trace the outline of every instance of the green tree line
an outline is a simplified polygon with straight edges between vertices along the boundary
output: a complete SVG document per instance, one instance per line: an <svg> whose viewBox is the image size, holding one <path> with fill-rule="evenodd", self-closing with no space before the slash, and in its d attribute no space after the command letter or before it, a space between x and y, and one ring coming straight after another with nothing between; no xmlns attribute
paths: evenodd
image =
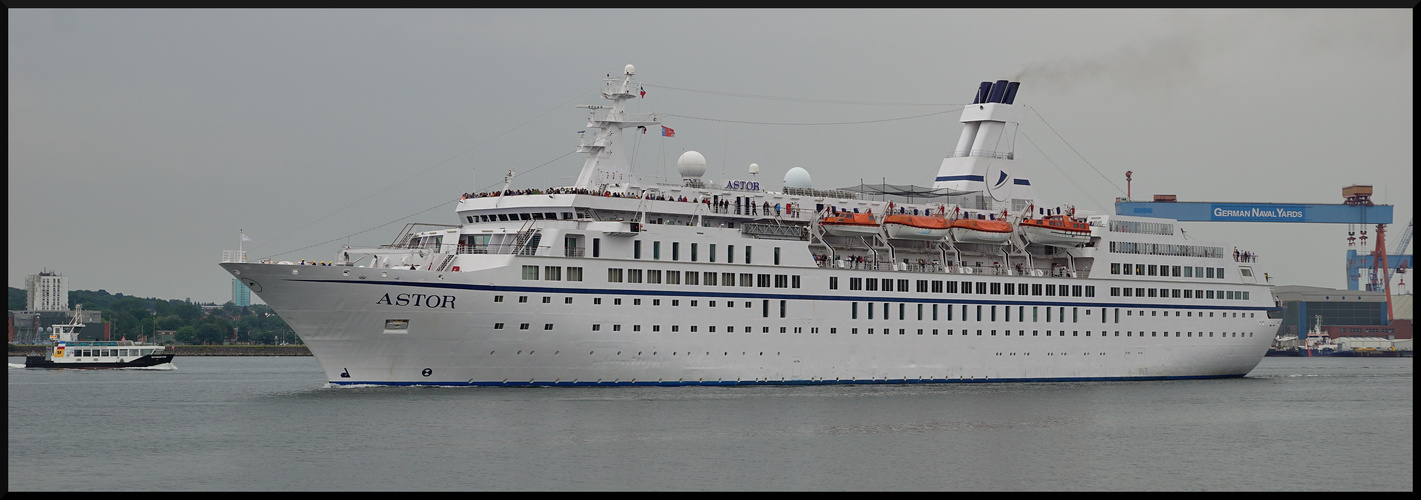
<svg viewBox="0 0 1421 500"><path fill-rule="evenodd" d="M300 343L289 326L265 304L240 307L229 301L220 308L206 311L199 305L185 300L146 298L113 294L101 289L97 291L77 290L69 292L69 305L83 305L84 309L102 311L103 320L111 325L111 336L134 338L141 335L153 340L157 330L175 330L174 340L180 344L221 344L235 335L235 341L261 344ZM9 310L23 310L25 306L25 290L9 287Z"/></svg>

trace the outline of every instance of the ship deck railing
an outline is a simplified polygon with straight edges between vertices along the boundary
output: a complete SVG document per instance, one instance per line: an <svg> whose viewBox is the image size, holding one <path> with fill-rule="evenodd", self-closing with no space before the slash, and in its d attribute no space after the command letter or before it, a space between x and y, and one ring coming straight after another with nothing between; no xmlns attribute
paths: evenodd
<svg viewBox="0 0 1421 500"><path fill-rule="evenodd" d="M842 264L831 261L826 262L821 260L816 262L820 268L827 268L851 270L887 271L914 273L943 274L970 276L984 275L989 276L1007 276L1082 279L1086 278L1083 272L1060 268L1054 270L1027 268L1020 270L989 266L971 266L949 265L945 266L940 263L896 263L889 261L842 262ZM1039 275L1031 271L1040 271Z"/></svg>

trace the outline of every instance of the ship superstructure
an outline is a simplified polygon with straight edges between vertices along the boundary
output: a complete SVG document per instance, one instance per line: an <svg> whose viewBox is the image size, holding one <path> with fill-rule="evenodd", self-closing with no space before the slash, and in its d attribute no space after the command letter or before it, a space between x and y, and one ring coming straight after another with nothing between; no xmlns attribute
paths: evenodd
<svg viewBox="0 0 1421 500"><path fill-rule="evenodd" d="M621 132L660 124L658 115L627 115L624 104L637 93L632 66L609 78L602 96L611 104L593 106L578 149L588 157L575 185L543 190L509 190L470 194L456 203L457 224L409 226L388 246L343 250L331 267L286 262L222 263L297 330L334 385L617 385L788 384L1243 377L1264 357L1279 322L1266 316L1276 303L1252 264L1225 258L1224 245L1186 238L1176 222L1167 219L1077 214L1072 206L1040 207L1002 132L1019 119L1015 82L983 82L974 103L963 110L961 140L930 188L908 203L872 199L861 191L783 187L779 192L743 179L704 180L705 158L689 151L678 162L678 180L634 176L623 152Z"/></svg>

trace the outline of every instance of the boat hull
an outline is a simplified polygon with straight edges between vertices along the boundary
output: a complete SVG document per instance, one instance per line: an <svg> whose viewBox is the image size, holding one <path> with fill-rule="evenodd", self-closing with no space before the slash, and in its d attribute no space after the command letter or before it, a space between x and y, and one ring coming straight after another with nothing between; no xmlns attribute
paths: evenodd
<svg viewBox="0 0 1421 500"><path fill-rule="evenodd" d="M823 224L822 226L825 232L831 235L840 236L873 236L879 233L881 226L877 226L842 224Z"/></svg>
<svg viewBox="0 0 1421 500"><path fill-rule="evenodd" d="M889 238L896 239L916 240L923 241L944 241L947 237L949 233L949 228L925 228L902 224L885 224L885 230Z"/></svg>
<svg viewBox="0 0 1421 500"><path fill-rule="evenodd" d="M1022 225L1021 229L1028 242L1042 245L1068 247L1076 246L1088 243L1091 237L1089 232L1070 231L1027 225Z"/></svg>
<svg viewBox="0 0 1421 500"><path fill-rule="evenodd" d="M520 281L516 274L521 265L583 265L589 278L638 262L529 256L489 255L470 272L448 273L408 270L239 263L220 264L243 280L297 331L333 385L450 385L535 386L812 384L1161 379L1239 377L1253 369L1270 346L1278 321L1258 317L1266 307L1251 305L1255 318L1215 319L1212 327L1234 330L1223 338L1115 336L1116 329L1142 332L1150 327L1147 318L1121 315L1123 322L1109 324L1112 335L1102 339L1101 305L1084 298L1053 299L1012 314L1032 314L1033 307L1059 308L1062 314L1079 314L1079 323L985 323L964 317L968 307L992 307L961 296L925 297L907 292L901 297L831 291L720 288L637 284ZM808 282L847 271L793 269ZM682 272L724 270L724 265L679 262ZM866 321L864 306L890 311L893 321ZM1201 330L1208 320L1200 318L1177 328ZM394 332L387 328L392 320L409 326ZM902 274L859 271L886 279ZM946 319L947 310L960 310L956 321ZM736 308L708 307L713 300ZM1027 279L995 276L976 280ZM941 309L938 322L928 312ZM1093 281L1097 289L1111 282Z"/></svg>
<svg viewBox="0 0 1421 500"><path fill-rule="evenodd" d="M156 355L147 355L124 362L55 362L43 356L26 356L25 368L60 368L83 369L118 368L150 367L170 363L173 358L173 354L158 354Z"/></svg>
<svg viewBox="0 0 1421 500"><path fill-rule="evenodd" d="M1011 232L999 232L983 231L969 228L959 227L952 227L950 233L953 241L961 243L974 243L1000 245L1005 244L1010 240Z"/></svg>

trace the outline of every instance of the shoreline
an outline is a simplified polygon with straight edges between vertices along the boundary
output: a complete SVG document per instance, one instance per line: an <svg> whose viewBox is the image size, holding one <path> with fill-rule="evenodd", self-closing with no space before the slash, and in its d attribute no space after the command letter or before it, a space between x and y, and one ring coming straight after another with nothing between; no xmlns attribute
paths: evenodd
<svg viewBox="0 0 1421 500"><path fill-rule="evenodd" d="M176 356L312 356L306 345L270 346L266 345L176 345L168 348ZM24 356L34 353L42 353L48 349L48 345L23 345L9 344L9 356Z"/></svg>

